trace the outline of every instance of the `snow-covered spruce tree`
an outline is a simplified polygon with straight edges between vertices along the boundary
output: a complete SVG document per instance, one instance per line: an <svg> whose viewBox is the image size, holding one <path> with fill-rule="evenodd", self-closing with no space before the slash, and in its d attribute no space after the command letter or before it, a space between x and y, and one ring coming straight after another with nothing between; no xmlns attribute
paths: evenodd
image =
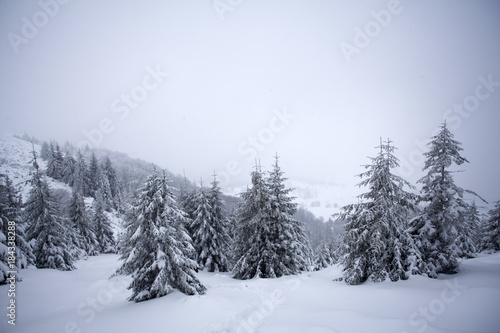
<svg viewBox="0 0 500 333"><path fill-rule="evenodd" d="M105 214L103 206L104 206L101 191L96 192L96 198L94 201L93 206L94 210L92 220L93 227L95 231L96 236L99 250L99 252L104 253L116 253L116 243L113 234L111 223Z"/></svg>
<svg viewBox="0 0 500 333"><path fill-rule="evenodd" d="M491 252L500 251L500 201L497 201L493 209L488 212L488 219L484 222L483 226L482 249L486 251Z"/></svg>
<svg viewBox="0 0 500 333"><path fill-rule="evenodd" d="M467 204L463 213L462 211L457 229L458 231L457 244L460 250L460 257L465 258L474 258L479 251L480 253L481 235L481 215L474 200L471 204Z"/></svg>
<svg viewBox="0 0 500 333"><path fill-rule="evenodd" d="M357 185L368 187L369 191L359 196L361 202L343 207L338 217L346 221L342 247L342 256L340 260L344 267L344 279L349 285L358 284L368 281L379 282L388 279L395 281L408 278L412 274L420 272L425 275L425 264L421 259L420 254L411 237L406 231L409 215L417 209L416 204L417 196L404 190L405 187L412 188L410 184L402 178L391 173L391 169L399 166L397 158L393 155L395 148L389 140L379 145L380 151L376 157L371 158L372 164L364 167L368 170L358 176L365 179Z"/></svg>
<svg viewBox="0 0 500 333"><path fill-rule="evenodd" d="M283 176L284 174L279 165L279 158L276 154L273 168L267 179L267 185L269 189L271 225L274 233L275 243L275 250L277 254L278 262L276 262L274 270L277 276L298 274L302 271L308 270L312 263L312 254L303 224L293 217L297 210L297 204L293 202L294 198L290 196L291 189L285 187L285 181L288 179Z"/></svg>
<svg viewBox="0 0 500 333"><path fill-rule="evenodd" d="M78 192L84 196L90 196L90 181L88 169L85 159L81 151L78 151L77 158L76 169L74 183L74 187Z"/></svg>
<svg viewBox="0 0 500 333"><path fill-rule="evenodd" d="M289 191L284 187L282 173L276 161L275 167L269 178L265 180L259 166L252 174L252 188L242 194L243 202L239 209L237 220L235 250L237 261L233 269L234 277L240 279L248 279L256 277L267 278L272 278L299 273L302 270L307 270L310 263L310 251L301 225L292 217L295 210L295 206L288 195Z"/></svg>
<svg viewBox="0 0 500 333"><path fill-rule="evenodd" d="M96 235L94 231L91 226L90 219L87 213L85 203L82 196L73 188L72 197L69 206L69 216L70 222L77 234L81 236L80 248L85 251L86 255L94 256L98 254L98 244Z"/></svg>
<svg viewBox="0 0 500 333"><path fill-rule="evenodd" d="M50 149L51 149L51 153L47 162L47 168L46 172L47 176L51 177L55 179L61 179L62 177L62 168L63 158L62 154L60 150L60 146L56 143L55 149L53 144L51 144Z"/></svg>
<svg viewBox="0 0 500 333"><path fill-rule="evenodd" d="M52 154L51 148L48 142L44 141L41 146L40 156L43 160L47 161L51 158L51 154ZM53 148L52 149L53 151Z"/></svg>
<svg viewBox="0 0 500 333"><path fill-rule="evenodd" d="M270 201L268 188L265 183L262 172L258 166L251 174L252 187L246 190L242 195L243 202L239 206L237 214L236 237L234 245L234 250L236 263L233 269L234 277L240 279L250 279L256 277L276 277L271 267L267 267L272 260L269 257L273 254L272 244L270 238L269 215L268 217Z"/></svg>
<svg viewBox="0 0 500 333"><path fill-rule="evenodd" d="M187 223L185 215L179 208L174 198L165 173L161 176L155 171L148 179L137 195L127 215L126 228L126 236L122 245L121 258L124 262L116 274L123 274L132 276L133 280L128 289L132 289L132 294L129 300L138 302L166 295L175 288L186 294L203 294L206 289L195 276L196 262L189 257L193 249L190 238L183 226Z"/></svg>
<svg viewBox="0 0 500 333"><path fill-rule="evenodd" d="M208 194L211 207L212 223L218 237L217 244L218 244L219 252L216 257L218 262L217 264L219 271L227 272L230 267L230 260L231 256L230 251L232 240L230 233L230 229L229 220L223 211L224 202L222 198L222 192L217 179L215 172L214 172L210 190ZM208 268L210 272L212 268Z"/></svg>
<svg viewBox="0 0 500 333"><path fill-rule="evenodd" d="M455 184L452 175L453 171L448 170L453 164L460 165L468 161L459 154L462 150L461 143L454 139L454 135L449 131L445 121L439 133L430 140L428 152L424 153L426 159L423 171L427 170L427 174L418 182L423 184L421 192L422 201L426 204L422 213L411 221L409 230L421 252L422 256L428 267L428 276L435 277L440 273L456 273L459 267L458 259L462 254L461 248L468 248L468 245L458 245L459 232L470 229L469 222L463 218L468 207L463 198L464 192L475 193L461 189ZM462 241L472 242L467 235Z"/></svg>
<svg viewBox="0 0 500 333"><path fill-rule="evenodd" d="M101 168L102 174L108 182L113 204L113 208L119 211L122 205L121 190L116 171L113 166L112 162L108 156L106 156L105 160Z"/></svg>
<svg viewBox="0 0 500 333"><path fill-rule="evenodd" d="M199 205L194 213L195 217L191 224L190 230L192 231L193 244L196 251L198 264L201 268L205 268L210 272L220 271L221 272L227 272L229 268L228 249L229 251L229 239L227 221L225 217L222 213L222 202L220 189L214 175L214 181L210 190L201 186L197 192L196 202Z"/></svg>
<svg viewBox="0 0 500 333"><path fill-rule="evenodd" d="M18 194L8 176L0 175L0 284L4 284L8 275L8 271L15 271L19 269L26 268L28 264L34 264L34 257L31 246L26 240L25 229L26 225L20 217L22 203ZM17 273L16 277L19 281L21 276Z"/></svg>
<svg viewBox="0 0 500 333"><path fill-rule="evenodd" d="M89 173L88 171L89 179L89 187L90 195L94 198L96 193L99 189L102 181L101 176L101 171L99 165L99 164L95 155L92 151L89 167Z"/></svg>
<svg viewBox="0 0 500 333"><path fill-rule="evenodd" d="M72 187L75 185L76 169L77 168L76 163L77 163L74 157L68 152L65 156L62 165L61 180L67 184Z"/></svg>
<svg viewBox="0 0 500 333"><path fill-rule="evenodd" d="M335 264L335 260L332 252L331 239L324 239L316 249L314 257L314 270L317 271L326 268Z"/></svg>
<svg viewBox="0 0 500 333"><path fill-rule="evenodd" d="M74 259L69 250L68 244L73 243L69 235L73 232L61 221L57 205L51 195L49 187L46 181L42 178L37 161L36 154L33 148L33 163L34 169L30 183L32 187L24 209L25 219L29 224L26 231L29 241L32 246L35 259L35 264L37 268L52 268L60 270L70 270L74 269Z"/></svg>

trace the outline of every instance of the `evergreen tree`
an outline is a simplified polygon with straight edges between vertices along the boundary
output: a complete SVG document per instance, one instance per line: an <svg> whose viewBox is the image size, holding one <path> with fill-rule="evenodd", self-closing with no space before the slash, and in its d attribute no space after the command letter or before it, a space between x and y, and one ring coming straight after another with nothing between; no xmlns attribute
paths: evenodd
<svg viewBox="0 0 500 333"><path fill-rule="evenodd" d="M497 201L493 209L488 212L489 217L484 223L483 227L482 248L489 252L500 251L500 201Z"/></svg>
<svg viewBox="0 0 500 333"><path fill-rule="evenodd" d="M372 164L364 166L368 170L358 176L364 179L357 185L368 187L369 191L359 196L362 202L345 206L339 215L340 219L346 220L342 249L343 256L340 261L344 264L344 278L347 284L360 284L367 280L375 282L383 281L388 278L392 281L408 278L410 274L421 272L425 275L425 263L420 259L420 254L411 237L406 231L408 217L417 209L415 204L417 196L405 191L405 187L413 188L410 184L402 178L391 173L391 169L399 166L397 158L393 154L395 147L391 145L391 140L379 145L380 153L372 159Z"/></svg>
<svg viewBox="0 0 500 333"><path fill-rule="evenodd" d="M317 271L326 268L335 264L335 260L332 251L331 242L330 238L322 241L315 251L314 262L314 270Z"/></svg>
<svg viewBox="0 0 500 333"><path fill-rule="evenodd" d="M449 170L452 164L461 165L468 162L460 153L463 149L460 142L456 141L453 134L449 131L445 122L441 126L441 131L430 140L428 152L424 153L426 159L423 171L427 170L427 175L418 181L423 184L422 191L422 201L426 203L422 214L413 219L410 224L410 230L417 244L428 267L430 277L436 277L438 273L454 273L458 271L458 259L462 254L458 241L459 232L469 228L463 219L467 206L463 199L464 190L455 184L452 176L453 172Z"/></svg>
<svg viewBox="0 0 500 333"><path fill-rule="evenodd" d="M0 284L4 284L8 275L7 271L15 271L18 269L26 268L28 264L34 264L34 257L31 246L26 240L25 229L26 225L20 217L22 203L18 194L8 176L0 175ZM19 273L15 277L20 280Z"/></svg>
<svg viewBox="0 0 500 333"><path fill-rule="evenodd" d="M33 150L33 161L34 171L29 182L32 187L29 193L29 197L25 206L25 217L29 224L27 230L28 239L32 245L35 258L35 264L37 268L52 268L62 270L70 270L74 269L73 263L74 259L69 251L68 244L71 244L70 231L60 218L57 205L51 196L49 186L40 173L34 149Z"/></svg>
<svg viewBox="0 0 500 333"><path fill-rule="evenodd" d="M210 272L218 271L227 272L229 267L228 251L230 242L226 217L222 214L222 202L220 189L214 174L214 179L210 191L202 187L198 190L197 202L198 206L194 214L196 216L191 225L193 242L197 255L198 263L200 267L205 268Z"/></svg>
<svg viewBox="0 0 500 333"><path fill-rule="evenodd" d="M96 157L94 153L92 152L89 168L89 192L91 196L95 197L96 192L99 190L101 183L102 180L100 168Z"/></svg>
<svg viewBox="0 0 500 333"><path fill-rule="evenodd" d="M76 167L76 171L75 175L74 186L77 192L84 196L90 196L90 180L87 165L84 157L80 150L78 151Z"/></svg>
<svg viewBox="0 0 500 333"><path fill-rule="evenodd" d="M474 258L479 251L480 253L481 229L481 218L475 200L473 203L465 207L465 211L461 214L458 226L457 227L458 233L457 244L461 252L460 256L463 258Z"/></svg>
<svg viewBox="0 0 500 333"><path fill-rule="evenodd" d="M53 149L53 147L52 146L52 151L50 145L45 140L42 144L40 153L40 157L44 160L47 161L51 158Z"/></svg>
<svg viewBox="0 0 500 333"><path fill-rule="evenodd" d="M113 200L113 208L118 210L121 206L121 191L119 183L117 176L116 171L113 166L111 161L107 155L104 162L101 168L102 169L102 173L104 177L107 181L109 185L109 191Z"/></svg>
<svg viewBox="0 0 500 333"><path fill-rule="evenodd" d="M124 262L116 273L121 274L132 275L133 281L129 287L132 291L132 295L129 299L137 302L159 297L166 295L175 288L186 294L203 294L206 289L196 277L194 271L197 267L196 262L189 258L193 250L191 240L184 227L187 222L185 215L179 208L173 195L164 172L162 177L156 173L148 177L145 184L136 197L128 215L126 230L127 235L125 239L121 253L121 258Z"/></svg>
<svg viewBox="0 0 500 333"><path fill-rule="evenodd" d="M256 277L269 278L279 277L283 275L297 274L302 270L307 270L310 263L310 253L307 240L301 224L292 217L297 207L291 203L292 198L288 196L289 190L284 188L282 173L276 160L273 172L271 172L269 179L265 180L259 166L252 174L252 188L242 194L243 202L239 209L235 245L235 253L237 257L237 261L233 271L235 278L248 279Z"/></svg>
<svg viewBox="0 0 500 333"><path fill-rule="evenodd" d="M72 196L69 208L69 218L71 223L73 227L76 231L81 237L80 248L85 251L86 255L98 255L97 247L98 249L98 244L96 239L96 235L92 229L89 218L86 211L85 203L81 195L74 189L72 193Z"/></svg>
<svg viewBox="0 0 500 333"><path fill-rule="evenodd" d="M287 189L285 185L286 178L284 177L278 162L278 157L276 154L275 162L267 180L267 185L270 192L270 209L271 225L273 229L275 242L275 249L278 259L274 269L278 276L298 274L301 271L308 270L311 263L312 255L308 240L305 233L303 224L295 219L294 216L297 210L297 204L292 202L294 198L290 196L291 189Z"/></svg>
<svg viewBox="0 0 500 333"><path fill-rule="evenodd" d="M63 158L58 144L56 144L56 148L51 142L50 149L50 153L49 158L47 162L47 168L46 172L47 176L48 176L55 179L61 179L62 177L62 168Z"/></svg>
<svg viewBox="0 0 500 333"><path fill-rule="evenodd" d="M77 171L77 163L74 157L68 152L65 156L63 161L62 166L61 180L67 184L72 187L75 186L75 182Z"/></svg>
<svg viewBox="0 0 500 333"><path fill-rule="evenodd" d="M107 217L104 212L104 205L102 197L101 191L98 191L94 203L94 212L92 220L95 231L97 238L98 248L101 253L116 253L116 243L113 234L111 223Z"/></svg>

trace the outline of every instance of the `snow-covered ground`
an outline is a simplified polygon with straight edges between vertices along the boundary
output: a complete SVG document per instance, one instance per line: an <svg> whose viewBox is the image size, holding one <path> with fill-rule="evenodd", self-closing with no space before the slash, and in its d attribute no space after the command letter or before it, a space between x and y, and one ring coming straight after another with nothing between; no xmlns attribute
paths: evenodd
<svg viewBox="0 0 500 333"><path fill-rule="evenodd" d="M318 272L272 279L235 280L227 273L213 273L201 272L197 275L209 289L203 296L188 296L176 291L164 297L140 303L127 302L130 291L125 288L131 280L127 277L108 278L120 264L117 255L102 255L77 262L77 270L67 272L32 268L21 271L25 281L17 283L16 327L7 324L8 285L0 286L0 305L4 314L0 318L0 332L39 333L82 332L102 333L123 332L190 332L259 332L263 333L328 332L500 332L500 253L463 261L461 272L455 275L443 275L434 280L416 276L407 281L350 286L332 279L342 276L340 267L331 267Z"/></svg>

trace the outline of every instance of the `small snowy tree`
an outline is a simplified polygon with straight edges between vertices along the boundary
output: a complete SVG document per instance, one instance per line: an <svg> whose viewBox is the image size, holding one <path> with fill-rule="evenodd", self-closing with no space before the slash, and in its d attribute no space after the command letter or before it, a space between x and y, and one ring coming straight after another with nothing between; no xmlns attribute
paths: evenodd
<svg viewBox="0 0 500 333"><path fill-rule="evenodd" d="M74 183L74 187L81 195L86 196L90 196L90 181L88 169L85 159L82 153L78 151L75 176Z"/></svg>
<svg viewBox="0 0 500 333"><path fill-rule="evenodd" d="M425 269L425 263L420 259L420 254L411 237L406 231L407 223L410 214L416 210L416 204L417 196L404 190L405 187L412 188L410 184L402 178L391 173L391 169L399 166L397 158L393 155L395 148L389 140L379 146L379 154L371 159L373 164L364 166L368 170L358 176L365 179L358 185L369 187L369 192L363 194L358 197L366 202L344 206L339 215L340 219L346 220L342 249L343 256L340 261L344 264L344 278L347 284L360 284L367 280L375 282L379 282L388 279L395 281L402 279L407 279L409 275Z"/></svg>
<svg viewBox="0 0 500 333"><path fill-rule="evenodd" d="M104 162L101 168L103 176L109 185L109 190L111 195L113 206L116 210L120 210L122 204L121 191L120 184L118 180L117 174L109 157L107 155Z"/></svg>
<svg viewBox="0 0 500 333"><path fill-rule="evenodd" d="M92 221L97 239L96 239L98 244L99 252L104 253L116 253L116 243L113 234L111 223L107 217L104 212L104 205L101 192L98 191L93 205L94 211Z"/></svg>
<svg viewBox="0 0 500 333"><path fill-rule="evenodd" d="M473 203L465 206L465 211L461 213L459 222L457 226L458 233L457 244L461 252L460 257L465 258L474 258L479 251L480 253L481 223L481 215L474 200Z"/></svg>
<svg viewBox="0 0 500 333"><path fill-rule="evenodd" d="M34 170L30 181L31 187L28 200L25 205L25 218L29 224L27 230L28 239L32 245L35 258L35 264L37 268L52 268L60 270L70 270L74 269L74 259L69 250L68 244L73 243L70 237L71 231L62 221L59 214L57 205L51 196L49 186L40 173L34 149L33 150L33 162Z"/></svg>
<svg viewBox="0 0 500 333"><path fill-rule="evenodd" d="M183 212L179 209L165 175L161 176L156 173L148 177L144 186L140 190L128 215L126 227L126 235L121 254L122 265L116 273L132 276L133 280L129 288L133 290L129 300L137 302L164 296L175 288L186 294L203 294L206 289L195 276L196 262L189 258L190 254L194 251L190 238L185 230L186 218Z"/></svg>
<svg viewBox="0 0 500 333"><path fill-rule="evenodd" d="M55 179L61 179L62 177L62 170L63 158L62 154L60 150L60 147L57 143L55 148L51 143L50 150L51 148L51 153L47 162L47 170L46 172L47 176L51 177Z"/></svg>
<svg viewBox="0 0 500 333"><path fill-rule="evenodd" d="M77 163L75 159L70 153L66 153L62 165L61 180L67 184L72 187L75 185L76 169L76 163Z"/></svg>
<svg viewBox="0 0 500 333"><path fill-rule="evenodd" d="M84 250L87 255L98 255L98 244L96 239L96 235L90 224L90 220L87 213L85 203L82 196L75 190L73 190L71 199L69 207L69 218L71 223L73 227L76 231L81 237L81 241L80 246L82 250Z"/></svg>
<svg viewBox="0 0 500 333"><path fill-rule="evenodd" d="M488 212L488 219L484 222L483 227L482 247L484 250L489 252L500 251L500 201L497 201L493 209Z"/></svg>

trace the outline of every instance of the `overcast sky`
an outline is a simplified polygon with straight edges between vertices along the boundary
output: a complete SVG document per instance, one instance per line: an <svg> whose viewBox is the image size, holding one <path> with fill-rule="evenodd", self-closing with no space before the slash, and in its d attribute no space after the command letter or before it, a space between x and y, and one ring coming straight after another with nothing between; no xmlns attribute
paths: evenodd
<svg viewBox="0 0 500 333"><path fill-rule="evenodd" d="M249 183L249 174L257 156L267 170L274 154L279 153L283 170L289 178L311 182L325 182L338 185L340 191L352 191L362 164L369 163L367 156L375 156L380 137L393 139L402 166L400 173L413 183L423 176L421 153L434 131L446 117L455 138L463 143L464 155L470 162L456 178L457 184L478 192L490 201L499 200L500 130L500 1L392 1L260 0L124 1L72 0L11 1L0 0L0 129L10 132L113 149L156 163L178 174L184 171L190 179L202 177L207 180L214 169L228 187Z"/></svg>

